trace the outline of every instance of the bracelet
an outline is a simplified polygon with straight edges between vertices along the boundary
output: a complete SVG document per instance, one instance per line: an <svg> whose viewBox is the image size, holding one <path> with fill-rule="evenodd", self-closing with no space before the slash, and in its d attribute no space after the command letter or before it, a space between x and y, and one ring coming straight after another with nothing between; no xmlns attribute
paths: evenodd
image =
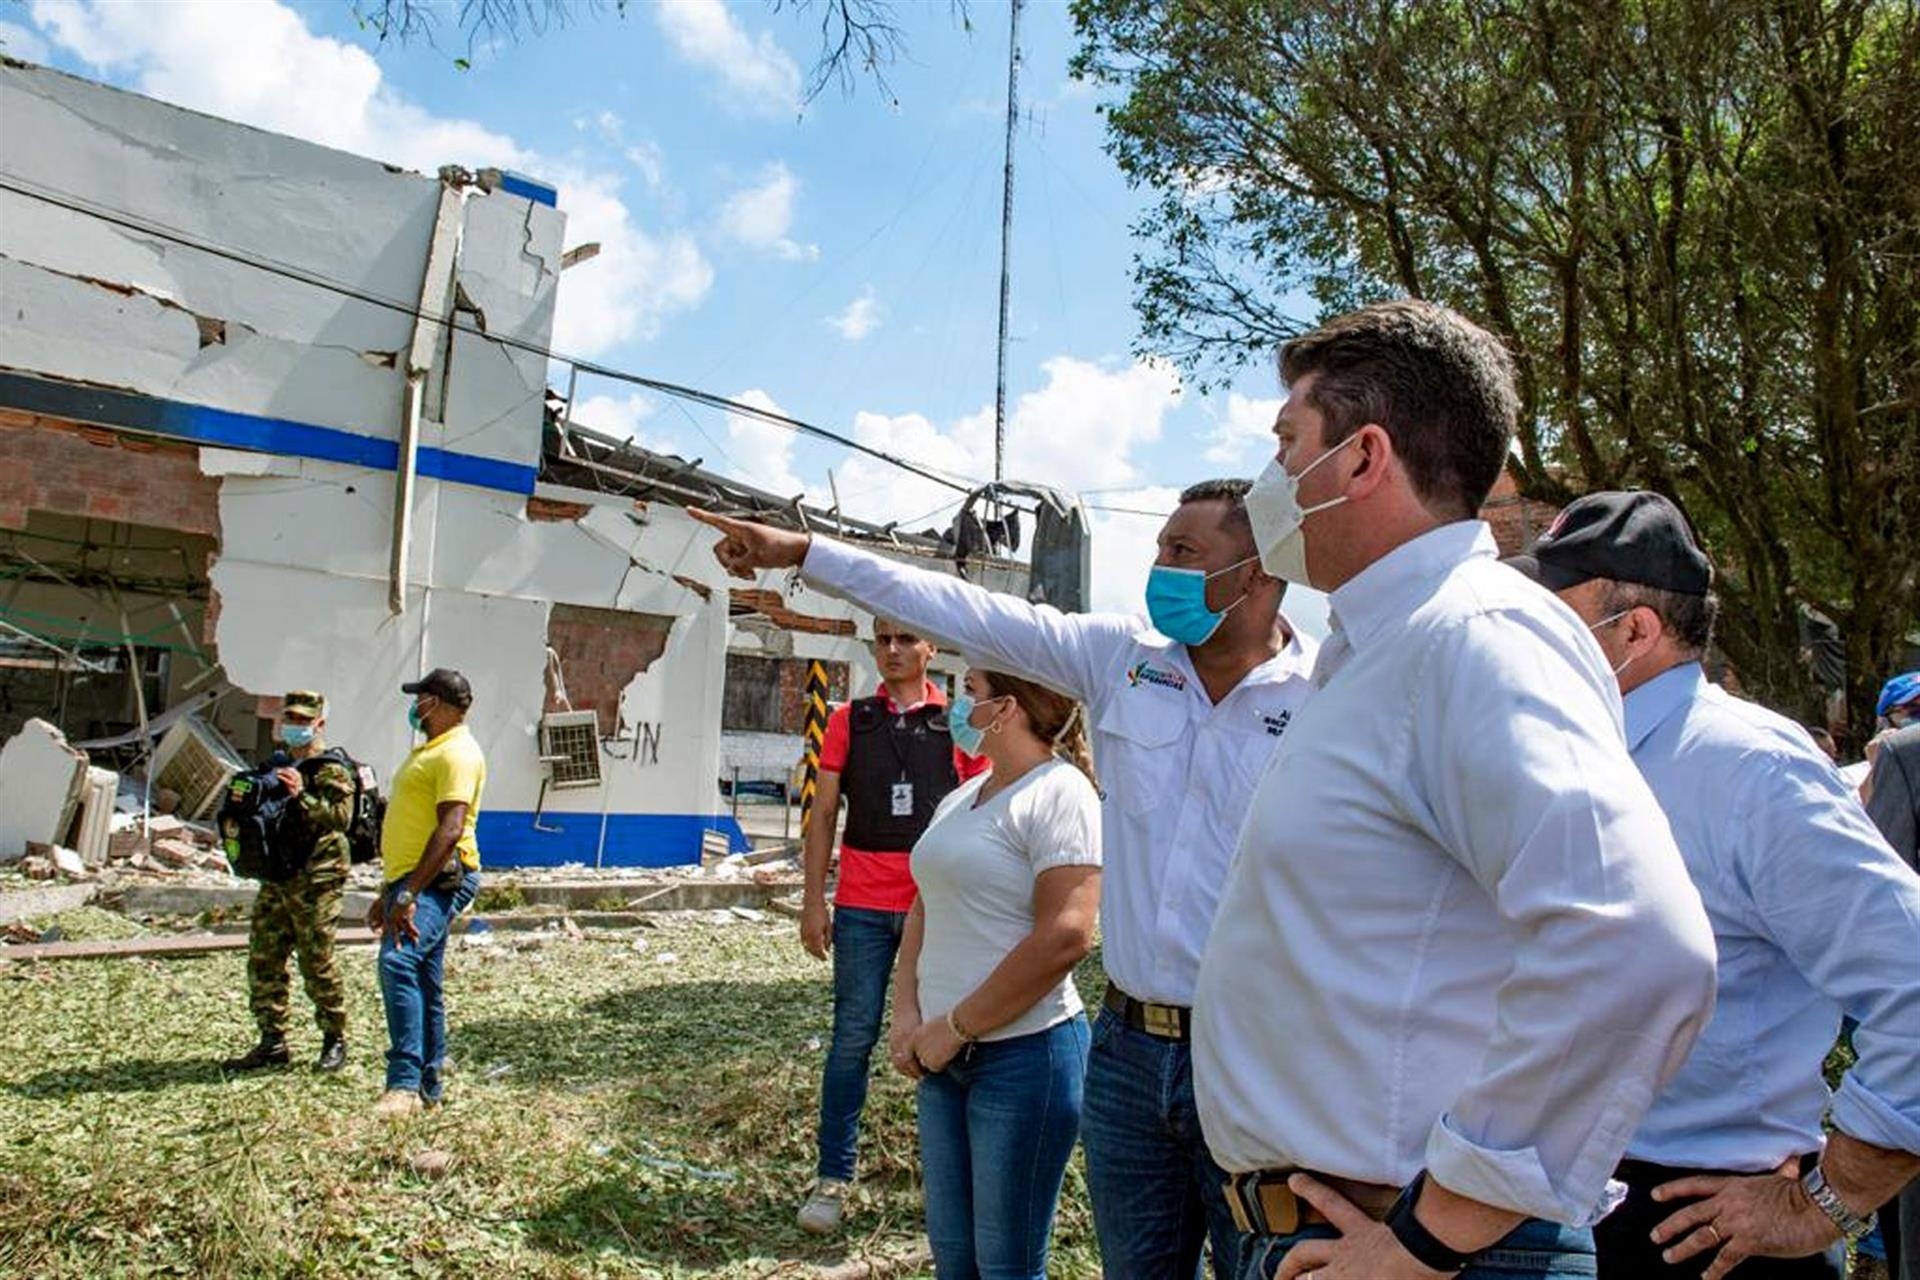
<svg viewBox="0 0 1920 1280"><path fill-rule="evenodd" d="M1872 1231L1877 1221L1877 1213L1871 1211L1863 1217L1853 1212L1828 1183L1818 1162L1800 1179L1800 1186L1815 1206L1831 1221L1848 1243L1854 1243Z"/></svg>
<svg viewBox="0 0 1920 1280"><path fill-rule="evenodd" d="M947 1013L945 1019L947 1027L954 1036L965 1044L972 1044L977 1040L977 1036L968 1031L956 1018L954 1010L950 1009Z"/></svg>
<svg viewBox="0 0 1920 1280"><path fill-rule="evenodd" d="M1427 1176L1423 1169L1403 1191L1390 1210L1385 1223L1403 1249L1422 1265L1436 1271L1451 1273L1462 1270L1475 1256L1471 1253L1464 1253L1450 1247L1433 1235L1416 1217L1414 1209Z"/></svg>

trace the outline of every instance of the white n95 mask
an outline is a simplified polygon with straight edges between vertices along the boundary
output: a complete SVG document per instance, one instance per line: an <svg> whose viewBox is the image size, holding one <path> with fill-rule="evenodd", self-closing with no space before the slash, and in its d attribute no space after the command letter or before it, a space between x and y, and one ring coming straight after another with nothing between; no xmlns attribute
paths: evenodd
<svg viewBox="0 0 1920 1280"><path fill-rule="evenodd" d="M1299 481L1358 436L1353 435L1329 449L1296 474L1289 473L1279 459L1272 460L1246 493L1244 501L1264 571L1285 581L1311 586L1307 575L1306 544L1302 527L1305 517L1348 501L1345 494L1303 510L1298 502Z"/></svg>

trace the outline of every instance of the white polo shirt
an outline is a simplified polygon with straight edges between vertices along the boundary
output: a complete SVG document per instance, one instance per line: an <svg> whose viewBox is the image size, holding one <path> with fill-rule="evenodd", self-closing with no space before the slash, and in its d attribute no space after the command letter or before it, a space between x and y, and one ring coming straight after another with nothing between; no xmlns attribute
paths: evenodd
<svg viewBox="0 0 1920 1280"><path fill-rule="evenodd" d="M1296 633L1286 649L1248 674L1218 705L1209 700L1184 647L1153 632L1143 618L1110 614L1066 614L816 536L801 571L809 584L961 652L982 665L1041 682L1086 703L1092 727L1091 743L1102 790L1104 865L1101 907L1104 965L1111 980L1137 999L1183 1006L1192 1005L1202 951L1256 783L1309 690L1315 644Z"/></svg>
<svg viewBox="0 0 1920 1280"><path fill-rule="evenodd" d="M1441 527L1390 552L1331 594L1334 629L1322 647L1322 686L1295 718L1256 796L1202 968L1195 1013L1195 1094L1209 1149L1229 1172L1295 1166L1374 1183L1405 1185L1424 1167L1446 1188L1487 1203L1566 1224L1591 1225L1618 1201L1610 1175L1663 1083L1676 1073L1712 1007L1715 953L1706 917L1658 804L1626 752L1617 687L1597 645L1571 610L1497 560L1486 525L1466 520Z"/></svg>

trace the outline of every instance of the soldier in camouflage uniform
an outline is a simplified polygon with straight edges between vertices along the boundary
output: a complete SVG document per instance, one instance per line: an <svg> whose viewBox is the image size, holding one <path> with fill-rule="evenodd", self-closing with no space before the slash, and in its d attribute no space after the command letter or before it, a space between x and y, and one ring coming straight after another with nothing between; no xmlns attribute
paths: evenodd
<svg viewBox="0 0 1920 1280"><path fill-rule="evenodd" d="M225 1062L227 1070L242 1071L287 1064L291 1058L286 1039L290 1003L289 954L294 952L324 1040L317 1069L335 1072L345 1064L345 992L333 952L350 863L348 831L352 818L356 782L347 768L332 758L314 765L301 764L323 753L324 697L306 690L287 693L277 736L295 765L276 772L293 799L282 821L281 836L312 849L303 868L288 881L262 883L252 914L248 969L251 1006L261 1037L249 1054Z"/></svg>

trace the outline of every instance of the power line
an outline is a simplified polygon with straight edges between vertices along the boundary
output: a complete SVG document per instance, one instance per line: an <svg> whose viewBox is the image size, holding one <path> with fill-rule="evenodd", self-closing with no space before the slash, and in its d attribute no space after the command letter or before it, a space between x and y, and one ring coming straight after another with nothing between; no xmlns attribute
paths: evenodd
<svg viewBox="0 0 1920 1280"><path fill-rule="evenodd" d="M588 373L727 412L737 413L831 442L962 493L972 493L982 483L904 459L804 420L687 386L607 366L508 335L492 333L454 318L428 315L413 304L388 298L293 265L211 243L181 230L101 206L68 193L43 188L10 174L0 174L0 189L133 231L406 316L417 322L436 324Z"/></svg>

